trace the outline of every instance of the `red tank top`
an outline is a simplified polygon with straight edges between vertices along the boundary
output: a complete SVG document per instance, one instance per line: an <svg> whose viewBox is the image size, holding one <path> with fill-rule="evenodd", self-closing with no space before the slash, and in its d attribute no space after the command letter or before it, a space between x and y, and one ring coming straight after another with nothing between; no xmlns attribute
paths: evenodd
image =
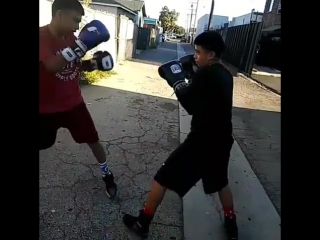
<svg viewBox="0 0 320 240"><path fill-rule="evenodd" d="M83 102L79 85L80 60L75 61L68 64L59 72L56 73L48 72L41 63L41 61L53 55L60 54L63 49L69 46L74 42L75 38L74 34L62 40L59 40L54 37L49 30L48 26L39 27L39 43L40 41L39 57L39 113L51 113L67 111L73 108Z"/></svg>

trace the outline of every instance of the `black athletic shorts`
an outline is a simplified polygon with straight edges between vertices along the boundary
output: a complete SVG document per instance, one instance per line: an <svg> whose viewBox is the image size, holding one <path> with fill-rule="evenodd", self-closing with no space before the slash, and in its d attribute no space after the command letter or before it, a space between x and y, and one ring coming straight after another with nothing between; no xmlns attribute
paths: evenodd
<svg viewBox="0 0 320 240"><path fill-rule="evenodd" d="M190 133L185 141L175 150L174 150L155 175L154 180L164 187L176 192L181 198L201 179L203 183L204 191L207 194L216 193L228 185L228 165L230 156L230 152L234 141L232 136L226 140L217 139L213 140L205 140L200 137Z"/></svg>

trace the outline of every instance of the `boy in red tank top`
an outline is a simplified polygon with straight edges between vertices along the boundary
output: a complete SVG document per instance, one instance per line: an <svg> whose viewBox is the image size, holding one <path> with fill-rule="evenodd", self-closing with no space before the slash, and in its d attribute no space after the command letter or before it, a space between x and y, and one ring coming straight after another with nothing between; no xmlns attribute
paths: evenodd
<svg viewBox="0 0 320 240"><path fill-rule="evenodd" d="M102 178L106 186L106 194L111 198L115 196L117 192L117 187L114 181L114 177L107 165L105 151L99 140L98 134L90 114L86 106L82 97L79 85L79 72L92 69L91 60L82 61L78 58L73 61L67 61L61 54L62 50L74 45L76 39L74 33L79 27L84 10L78 0L55 0L52 5L52 20L50 24L39 28L39 40L40 44L39 51L39 123L40 127L39 132L39 150L44 150L54 145L56 139L56 135L59 128L67 128L70 132L76 143L86 143L91 149L93 154L101 166Z"/></svg>

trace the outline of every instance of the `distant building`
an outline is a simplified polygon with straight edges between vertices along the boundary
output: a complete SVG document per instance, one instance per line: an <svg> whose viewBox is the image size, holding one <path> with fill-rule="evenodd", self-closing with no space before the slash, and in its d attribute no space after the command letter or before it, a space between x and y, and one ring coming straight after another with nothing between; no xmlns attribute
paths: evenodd
<svg viewBox="0 0 320 240"><path fill-rule="evenodd" d="M135 23L140 27L144 26L143 25L143 17L147 16L146 13L145 5L144 1L140 1L118 0L92 0L91 4L90 2L90 7L93 9L114 14L117 16L121 14L127 17ZM79 1L82 2L81 0Z"/></svg>
<svg viewBox="0 0 320 240"><path fill-rule="evenodd" d="M250 13L236 17L233 17L229 24L229 27L237 26L241 25L248 24L252 21L255 22L262 22L263 14L258 12L252 12Z"/></svg>
<svg viewBox="0 0 320 240"><path fill-rule="evenodd" d="M281 0L267 0L265 6L263 17L263 27L264 29L268 28L272 29L281 28Z"/></svg>
<svg viewBox="0 0 320 240"><path fill-rule="evenodd" d="M152 18L144 17L143 19L144 23L143 27L145 28L147 27L151 27L155 28L160 25L159 20L154 18Z"/></svg>
<svg viewBox="0 0 320 240"><path fill-rule="evenodd" d="M220 28L224 26L225 23L229 23L229 17L227 16L213 15L211 21L210 26L210 30L220 29ZM204 15L198 19L197 23L196 32L196 36L203 32L207 30L208 26L209 18L210 14L206 14Z"/></svg>

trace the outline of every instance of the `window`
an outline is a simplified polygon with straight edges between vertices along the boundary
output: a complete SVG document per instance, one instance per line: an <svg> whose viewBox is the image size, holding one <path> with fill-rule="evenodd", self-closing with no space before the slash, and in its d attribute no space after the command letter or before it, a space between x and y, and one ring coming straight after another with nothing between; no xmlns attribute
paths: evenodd
<svg viewBox="0 0 320 240"><path fill-rule="evenodd" d="M269 12L271 12L273 7L274 1L275 0L271 0L269 8Z"/></svg>

